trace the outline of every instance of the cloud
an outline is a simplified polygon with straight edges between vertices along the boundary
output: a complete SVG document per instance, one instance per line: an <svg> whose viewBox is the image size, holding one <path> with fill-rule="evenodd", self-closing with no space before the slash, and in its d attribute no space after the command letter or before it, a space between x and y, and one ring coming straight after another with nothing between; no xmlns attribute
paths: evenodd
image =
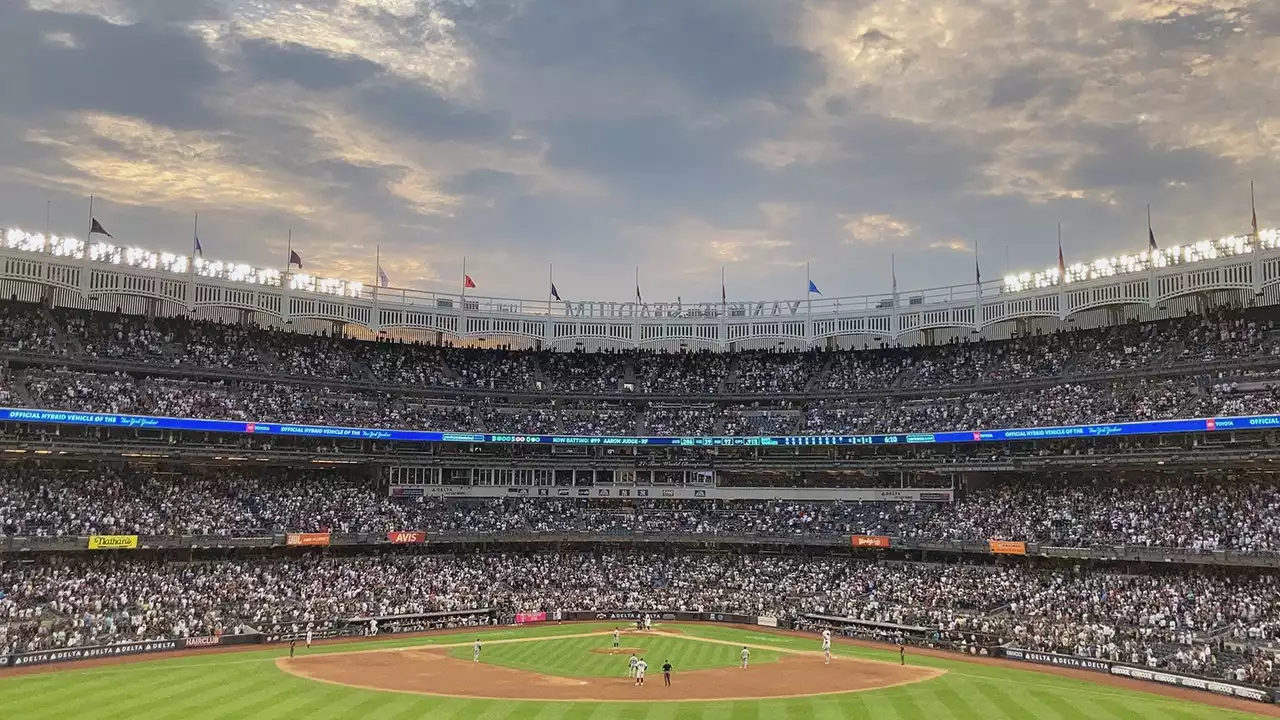
<svg viewBox="0 0 1280 720"><path fill-rule="evenodd" d="M321 50L290 42L281 42L249 38L240 45L251 76L268 82L277 81L288 81L296 83L305 89L323 92L358 84L378 74L382 69L379 64L355 55L337 55Z"/></svg>
<svg viewBox="0 0 1280 720"><path fill-rule="evenodd" d="M876 244L909 238L914 233L914 228L906 222L887 214L865 214L856 217L848 218L842 218L847 236L846 242L853 244Z"/></svg>
<svg viewBox="0 0 1280 720"><path fill-rule="evenodd" d="M314 0L30 0L0 4L0 225L41 225L46 200L53 202L55 227L75 232L81 211L62 213L93 192L114 229L164 249L182 245L191 212L199 211L211 255L274 264L290 228L318 272L372 277L369 258L377 245L394 283L451 292L464 254L488 293L543 297L543 265L554 264L558 287L575 297L615 297L640 265L646 298L717 296L722 265L735 296L795 295L808 264L828 295L886 290L891 254L903 289L970 282L970 272L956 266L956 254L1007 246L1010 260L1036 269L1054 264L1059 221L1069 257L1082 259L1142 246L1147 202L1170 244L1241 229L1247 220L1247 181L1257 179L1260 221L1280 225L1279 125L1273 78L1280 74L1280 9L1266 0L905 0L653 0Z"/></svg>

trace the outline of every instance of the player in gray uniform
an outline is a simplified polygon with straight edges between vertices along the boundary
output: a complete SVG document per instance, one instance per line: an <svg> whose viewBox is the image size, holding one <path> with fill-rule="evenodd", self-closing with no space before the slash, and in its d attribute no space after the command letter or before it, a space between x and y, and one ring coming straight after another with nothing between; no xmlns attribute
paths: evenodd
<svg viewBox="0 0 1280 720"><path fill-rule="evenodd" d="M748 668L750 653L748 647L744 646L741 652L741 668L746 669Z"/></svg>
<svg viewBox="0 0 1280 720"><path fill-rule="evenodd" d="M478 662L481 653L482 647L481 641L478 637L473 646L473 662Z"/></svg>

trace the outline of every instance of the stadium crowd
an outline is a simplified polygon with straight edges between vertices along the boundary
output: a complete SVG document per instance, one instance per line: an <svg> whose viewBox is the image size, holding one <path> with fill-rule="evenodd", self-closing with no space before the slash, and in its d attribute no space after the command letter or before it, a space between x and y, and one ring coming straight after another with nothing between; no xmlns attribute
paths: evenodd
<svg viewBox="0 0 1280 720"><path fill-rule="evenodd" d="M649 609L775 616L789 623L810 612L980 635L993 644L1011 643L1033 649L1123 660L1161 668L1195 668L1203 674L1277 686L1280 679L1259 661L1236 665L1242 654L1275 640L1280 630L1280 594L1269 576L1226 576L1198 573L1168 573L1157 576L1012 567L870 562L846 558L683 554L572 553L476 553L442 556L401 552L349 557L300 556L289 558L184 563L147 559L53 559L1 564L0 647L22 651L123 641L238 632L244 626L321 623L339 618L378 617L485 608L507 611Z"/></svg>
<svg viewBox="0 0 1280 720"><path fill-rule="evenodd" d="M53 470L24 465L0 466L0 536L69 537L98 534L181 535L261 535L285 532L381 533L425 529L441 533L554 533L802 536L807 535L875 535L939 542L1002 539L1068 547L1154 547L1206 552L1226 550L1249 555L1280 553L1280 483L1269 477L1249 479L1152 477L1084 480L1054 476L1002 483L961 494L956 503L747 501L636 499L630 501L568 498L441 499L388 497L388 490L357 474L265 468L193 472L122 468L95 464Z"/></svg>
<svg viewBox="0 0 1280 720"><path fill-rule="evenodd" d="M929 347L797 352L552 352L458 348L399 342L372 342L181 318L145 317L61 308L49 311L32 304L0 303L0 340L7 351L124 360L179 368L232 369L289 378L307 378L402 387L591 394L623 393L674 396L730 394L768 395L996 385L1022 380L1081 376L1105 371L1186 369L1193 376L1196 363L1263 358L1280 353L1274 334L1274 309L1226 310L1163 321L1019 337L1011 340L952 343Z"/></svg>

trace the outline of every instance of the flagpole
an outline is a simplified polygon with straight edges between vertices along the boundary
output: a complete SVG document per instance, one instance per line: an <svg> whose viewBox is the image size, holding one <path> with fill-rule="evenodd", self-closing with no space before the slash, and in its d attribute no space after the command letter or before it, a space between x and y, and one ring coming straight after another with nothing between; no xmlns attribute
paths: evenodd
<svg viewBox="0 0 1280 720"><path fill-rule="evenodd" d="M45 233L46 243L50 235L51 209L51 200L48 200L46 204L46 212Z"/></svg>
<svg viewBox="0 0 1280 720"><path fill-rule="evenodd" d="M286 275L291 271L292 250L291 247L291 227L288 231L287 247L286 266Z"/></svg>
<svg viewBox="0 0 1280 720"><path fill-rule="evenodd" d="M187 307L189 312L194 311L195 293L194 281L195 277L195 256L198 243L198 213L193 213L193 241L189 264L187 295Z"/></svg>
<svg viewBox="0 0 1280 720"><path fill-rule="evenodd" d="M465 309L466 285L467 285L466 280L467 276L466 269L466 256L464 255L462 259L462 272L463 276L461 297L463 302L463 309Z"/></svg>
<svg viewBox="0 0 1280 720"><path fill-rule="evenodd" d="M1149 269L1148 270L1148 293L1149 297L1148 301L1149 307L1155 307L1157 303L1157 291L1155 275L1157 248L1152 246L1153 232L1151 217L1151 206L1149 202L1147 205Z"/></svg>
<svg viewBox="0 0 1280 720"><path fill-rule="evenodd" d="M547 296L547 313L549 317L552 313L552 289L554 286L553 263L549 263L549 268Z"/></svg>
<svg viewBox="0 0 1280 720"><path fill-rule="evenodd" d="M806 261L806 292L807 314L812 315L812 291L811 270L810 263Z"/></svg>
<svg viewBox="0 0 1280 720"><path fill-rule="evenodd" d="M893 306L891 320L893 324L892 329L896 336L900 331L899 300L898 285L896 275L896 253L891 253L891 280L892 298Z"/></svg>
<svg viewBox="0 0 1280 720"><path fill-rule="evenodd" d="M725 269L722 265L722 314L725 306L727 306L727 292L725 282Z"/></svg>
<svg viewBox="0 0 1280 720"><path fill-rule="evenodd" d="M84 243L83 260L81 283L81 289L82 295L86 300L89 295L90 273L90 247L92 243L94 212L94 197L91 193L89 200L89 230Z"/></svg>
<svg viewBox="0 0 1280 720"><path fill-rule="evenodd" d="M1261 255L1262 249L1256 211L1254 188L1255 183L1251 180L1250 185L1251 219L1253 253L1252 268L1254 292L1255 296L1262 296L1263 269Z"/></svg>

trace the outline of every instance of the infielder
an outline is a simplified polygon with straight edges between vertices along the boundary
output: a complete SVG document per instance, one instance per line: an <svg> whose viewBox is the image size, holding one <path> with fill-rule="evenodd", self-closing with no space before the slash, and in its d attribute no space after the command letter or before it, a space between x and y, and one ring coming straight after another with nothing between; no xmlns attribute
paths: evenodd
<svg viewBox="0 0 1280 720"><path fill-rule="evenodd" d="M829 629L824 629L822 633L822 648L824 655L826 664L829 664L831 660L831 633Z"/></svg>
<svg viewBox="0 0 1280 720"><path fill-rule="evenodd" d="M663 665L662 668L664 679L664 686L671 687L671 677L672 665L668 659Z"/></svg>
<svg viewBox="0 0 1280 720"><path fill-rule="evenodd" d="M635 678L637 668L639 660L635 654L636 653L632 653L629 659L628 677Z"/></svg>
<svg viewBox="0 0 1280 720"><path fill-rule="evenodd" d="M615 627L612 637L612 651L615 652L619 649L620 645L620 633L619 629Z"/></svg>
<svg viewBox="0 0 1280 720"><path fill-rule="evenodd" d="M637 660L636 671L636 685L641 687L644 683L645 673L647 669L647 664L643 659Z"/></svg>
<svg viewBox="0 0 1280 720"><path fill-rule="evenodd" d="M478 662L481 652L482 646L481 642L478 637L473 646L473 662Z"/></svg>
<svg viewBox="0 0 1280 720"><path fill-rule="evenodd" d="M748 668L750 653L748 647L744 646L741 653L741 668L746 669Z"/></svg>

